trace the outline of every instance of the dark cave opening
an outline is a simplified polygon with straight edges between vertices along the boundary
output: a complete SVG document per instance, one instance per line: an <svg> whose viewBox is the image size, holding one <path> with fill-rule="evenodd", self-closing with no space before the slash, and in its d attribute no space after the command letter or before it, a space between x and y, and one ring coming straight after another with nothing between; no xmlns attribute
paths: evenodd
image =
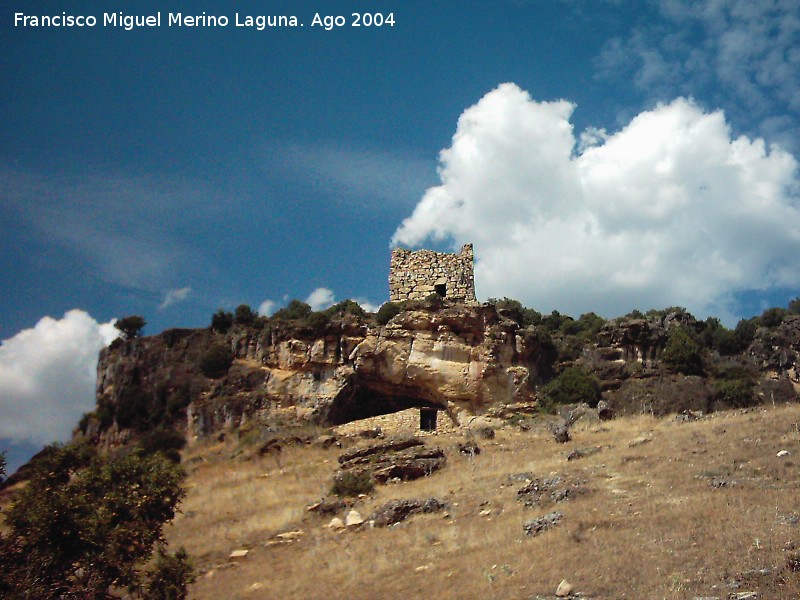
<svg viewBox="0 0 800 600"><path fill-rule="evenodd" d="M433 413L445 409L442 405L433 401L409 394L404 390L398 388L389 390L377 390L365 385L357 385L338 396L331 405L328 415L328 421L333 425L338 425L371 417L394 413L411 408L430 409L424 412ZM432 423L435 430L435 418L428 415L426 423Z"/></svg>

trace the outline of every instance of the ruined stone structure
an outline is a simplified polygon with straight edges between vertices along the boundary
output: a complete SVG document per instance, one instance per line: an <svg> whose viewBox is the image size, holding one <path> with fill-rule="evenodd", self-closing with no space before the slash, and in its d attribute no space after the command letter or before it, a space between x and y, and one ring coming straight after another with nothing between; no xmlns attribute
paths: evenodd
<svg viewBox="0 0 800 600"><path fill-rule="evenodd" d="M476 303L473 268L473 244L465 244L459 253L441 253L428 250L411 251L403 249L392 250L389 279L390 301L421 300L435 293L449 300L466 303Z"/></svg>

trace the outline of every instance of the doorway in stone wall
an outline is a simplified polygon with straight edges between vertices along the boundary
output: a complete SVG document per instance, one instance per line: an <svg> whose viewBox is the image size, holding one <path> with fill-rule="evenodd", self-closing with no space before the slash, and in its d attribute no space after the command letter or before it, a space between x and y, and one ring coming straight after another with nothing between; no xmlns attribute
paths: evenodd
<svg viewBox="0 0 800 600"><path fill-rule="evenodd" d="M420 408L420 425L419 427L421 431L426 431L431 432L436 431L436 427L438 410L433 408Z"/></svg>
<svg viewBox="0 0 800 600"><path fill-rule="evenodd" d="M446 279L442 278L436 281L434 285L434 289L435 293L439 295L440 297L445 298L447 293L447 284Z"/></svg>

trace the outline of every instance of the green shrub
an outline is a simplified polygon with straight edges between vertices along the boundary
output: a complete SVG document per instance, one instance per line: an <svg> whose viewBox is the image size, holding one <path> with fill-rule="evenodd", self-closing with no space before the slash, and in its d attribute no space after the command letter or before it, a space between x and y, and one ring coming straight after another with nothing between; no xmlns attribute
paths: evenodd
<svg viewBox="0 0 800 600"><path fill-rule="evenodd" d="M496 309L502 312L521 326L519 327L528 327L537 325L542 322L542 315L536 310L524 307L519 301L505 297L500 300L491 297L488 302L495 305Z"/></svg>
<svg viewBox="0 0 800 600"><path fill-rule="evenodd" d="M225 375L232 364L234 358L232 352L227 346L219 345L214 345L207 350L201 357L199 365L201 372L207 377L214 379L219 378Z"/></svg>
<svg viewBox="0 0 800 600"><path fill-rule="evenodd" d="M354 497L360 494L367 494L373 491L374 487L374 483L370 474L365 472L357 473L348 471L344 471L335 475L331 493L340 496L349 496Z"/></svg>
<svg viewBox="0 0 800 600"><path fill-rule="evenodd" d="M7 461L5 451L0 451L0 482L5 479L7 466Z"/></svg>
<svg viewBox="0 0 800 600"><path fill-rule="evenodd" d="M115 407L111 400L104 397L101 397L98 401L96 410L95 411L95 415L99 422L100 429L105 430L111 426L115 417Z"/></svg>
<svg viewBox="0 0 800 600"><path fill-rule="evenodd" d="M158 557L155 567L150 576L150 580L143 595L143 600L184 600L187 596L187 586L196 580L191 560L183 547L179 548L175 554L169 554L164 551L163 547L159 547Z"/></svg>
<svg viewBox="0 0 800 600"><path fill-rule="evenodd" d="M594 408L601 398L600 386L595 378L585 370L579 367L571 367L566 369L557 377L551 381L540 390L540 405L547 410L552 409L555 405L585 402Z"/></svg>
<svg viewBox="0 0 800 600"><path fill-rule="evenodd" d="M147 578L143 567L150 558L154 546L163 542L163 525L174 518L176 507L184 493L180 485L184 472L160 456L134 453L114 459L100 454L87 444L65 446L53 445L41 456L26 487L20 491L12 506L5 514L8 531L0 540L0 596L12 598L108 598L110 588L136 590Z"/></svg>
<svg viewBox="0 0 800 600"><path fill-rule="evenodd" d="M330 316L325 312L320 311L316 312L313 312L302 320L302 324L313 332L320 334L324 333L330 322Z"/></svg>
<svg viewBox="0 0 800 600"><path fill-rule="evenodd" d="M715 399L730 408L742 408L752 406L758 402L754 392L755 385L752 379L746 378L740 379L736 379L717 381L714 383L715 393Z"/></svg>
<svg viewBox="0 0 800 600"><path fill-rule="evenodd" d="M740 352L747 348L753 341L758 327L758 318L754 318L750 319L743 319L738 322L734 331L737 347Z"/></svg>
<svg viewBox="0 0 800 600"><path fill-rule="evenodd" d="M169 460L176 463L180 463L180 451L186 446L186 439L183 433L174 429L168 428L162 426L145 433L140 439L138 444L144 453L149 454L160 452Z"/></svg>
<svg viewBox="0 0 800 600"><path fill-rule="evenodd" d="M556 338L556 343L555 343L558 353L558 360L564 362L569 362L577 360L582 356L585 346L584 340L574 335L568 335L560 339Z"/></svg>
<svg viewBox="0 0 800 600"><path fill-rule="evenodd" d="M606 320L593 312L582 314L576 323L578 327L578 331L577 333L582 339L597 342L599 332L606 323Z"/></svg>
<svg viewBox="0 0 800 600"><path fill-rule="evenodd" d="M700 353L700 349L698 345L691 337L684 327L678 326L670 329L667 341L662 356L664 363L677 372L687 375L700 375L703 371L702 359Z"/></svg>
<svg viewBox="0 0 800 600"><path fill-rule="evenodd" d="M384 326L395 316L401 313L403 310L400 304L393 302L385 302L380 308L376 314L375 320L379 325Z"/></svg>
<svg viewBox="0 0 800 600"><path fill-rule="evenodd" d="M350 299L346 299L330 307L324 311L329 317L336 315L343 315L348 314L359 317L364 317L366 314L363 308L356 302Z"/></svg>
<svg viewBox="0 0 800 600"><path fill-rule="evenodd" d="M250 326L252 328L258 330L262 330L267 326L269 322L269 318L267 316L263 316L259 315L253 321Z"/></svg>
<svg viewBox="0 0 800 600"><path fill-rule="evenodd" d="M182 416L185 408L191 403L191 395L190 386L187 382L174 388L167 399L166 406L166 411L167 421L171 423L175 421L178 417Z"/></svg>
<svg viewBox="0 0 800 600"><path fill-rule="evenodd" d="M287 306L277 311L271 318L281 320L300 320L309 316L312 312L312 308L306 303L296 299L292 299L287 305Z"/></svg>
<svg viewBox="0 0 800 600"><path fill-rule="evenodd" d="M234 315L231 313L221 308L212 316L211 325L211 329L217 332L224 334L232 327L234 320Z"/></svg>
<svg viewBox="0 0 800 600"><path fill-rule="evenodd" d="M117 320L114 325L122 334L124 340L130 340L139 337L146 323L145 319L143 317L136 315L132 315Z"/></svg>
<svg viewBox="0 0 800 600"><path fill-rule="evenodd" d="M569 316L560 314L558 310L553 310L550 315L543 318L542 323L546 330L552 332L559 331L563 324L567 321L575 321Z"/></svg>
<svg viewBox="0 0 800 600"><path fill-rule="evenodd" d="M253 311L249 305L245 304L241 304L236 308L234 316L234 324L246 326L251 325L258 316L257 312Z"/></svg>
<svg viewBox="0 0 800 600"><path fill-rule="evenodd" d="M759 320L762 327L763 326L771 329L780 325L784 319L788 312L786 309L780 308L769 308L763 312Z"/></svg>
<svg viewBox="0 0 800 600"><path fill-rule="evenodd" d="M121 390L117 403L115 415L117 423L120 428L131 428L142 431L147 429L151 423L151 405L153 401L141 386L137 385L130 385Z"/></svg>

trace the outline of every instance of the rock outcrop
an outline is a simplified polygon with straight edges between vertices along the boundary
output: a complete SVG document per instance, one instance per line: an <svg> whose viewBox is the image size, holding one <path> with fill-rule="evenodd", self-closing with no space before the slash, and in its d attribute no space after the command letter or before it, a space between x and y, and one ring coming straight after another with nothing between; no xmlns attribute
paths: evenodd
<svg viewBox="0 0 800 600"><path fill-rule="evenodd" d="M97 411L114 414L134 396L145 399L159 411L186 405L189 438L241 425L255 418L261 422L304 421L321 424L336 424L413 407L434 407L453 417L465 410L474 415L497 403L532 402L535 398L535 387L549 372L553 357L538 351L535 337L527 338L515 322L502 318L492 305L474 306L451 304L441 307L422 304L415 309L402 312L382 327L348 314L335 318L316 331L298 324L271 323L262 329L235 328L225 335L208 330L169 330L157 335L119 343L101 352L98 368ZM216 378L205 376L201 365L210 348L221 345L229 349L234 361L225 374ZM125 425L97 418L84 425L84 432L91 437L102 435L108 443L124 442Z"/></svg>
<svg viewBox="0 0 800 600"><path fill-rule="evenodd" d="M590 371L599 381L603 396L602 415L648 412L656 414L689 410L706 412L740 403L736 396L752 384L754 394L744 402L795 400L800 386L800 316L790 315L777 327L759 329L747 351L735 357L719 357L706 350L706 376L678 374L663 366L661 357L672 327L679 326L698 331L702 328L689 314L675 311L643 318L623 318L608 322L599 333L596 344L583 341L579 352L558 352L559 341L540 328L524 328L493 305L456 304L441 300L409 303L385 325L347 313L318 320L285 321L274 319L250 327L237 326L224 334L207 329L172 329L155 336L116 342L101 352L98 368L97 411L82 421L79 433L109 447L129 443L132 432L143 432L164 424L186 428L189 440L226 429L254 426L278 429L284 424L310 423L330 426L413 408L432 408L441 411L439 417L467 427L493 415L501 407L536 407L536 389L564 367L576 364ZM714 369L745 372L752 381L739 381L725 388ZM230 358L221 371L207 367L210 355Z"/></svg>

